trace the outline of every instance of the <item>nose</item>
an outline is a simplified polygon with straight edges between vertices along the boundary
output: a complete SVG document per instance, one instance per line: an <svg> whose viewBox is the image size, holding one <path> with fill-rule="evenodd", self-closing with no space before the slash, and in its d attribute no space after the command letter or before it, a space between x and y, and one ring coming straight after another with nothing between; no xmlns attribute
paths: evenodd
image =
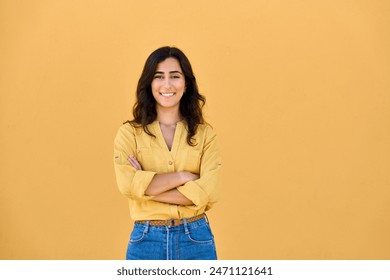
<svg viewBox="0 0 390 280"><path fill-rule="evenodd" d="M167 90L168 89L171 87L171 82L169 78L165 78L167 79L164 79L164 86Z"/></svg>

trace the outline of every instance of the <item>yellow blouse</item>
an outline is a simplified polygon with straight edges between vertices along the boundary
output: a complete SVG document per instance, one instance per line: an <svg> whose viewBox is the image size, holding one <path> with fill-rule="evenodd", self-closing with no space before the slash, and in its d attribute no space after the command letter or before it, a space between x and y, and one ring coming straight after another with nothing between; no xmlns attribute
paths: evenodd
<svg viewBox="0 0 390 280"><path fill-rule="evenodd" d="M177 123L171 151L169 150L161 131L158 120L149 125L149 129L157 138L152 137L144 132L143 128L136 128L127 123L120 127L116 136L114 144L114 162L116 178L120 192L128 198L131 218L135 220L160 220L186 218L201 214L211 208L218 199L220 180L221 162L220 151L215 132L208 124L199 125L195 136L196 146L190 146L187 142L187 131L185 123L181 122ZM145 195L145 191L155 174L172 172L187 171L198 174L200 178L194 181L189 181L176 189L195 204L186 206L157 202L152 200L152 196ZM135 156L144 170L135 170L126 158L131 155Z"/></svg>

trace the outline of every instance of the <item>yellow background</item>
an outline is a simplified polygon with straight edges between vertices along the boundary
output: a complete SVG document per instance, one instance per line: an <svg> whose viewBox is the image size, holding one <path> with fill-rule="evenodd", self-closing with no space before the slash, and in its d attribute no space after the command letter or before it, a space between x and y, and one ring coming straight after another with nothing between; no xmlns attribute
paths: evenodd
<svg viewBox="0 0 390 280"><path fill-rule="evenodd" d="M154 1L110 1L50 0L24 1L0 0L0 259L123 259L131 227L126 198L120 195L115 182L112 158L113 138L122 121L130 118L136 84L147 56L155 49L164 45L178 46L186 53L192 63L201 91L207 98L206 116L216 129L223 149L223 198L209 214L221 259L390 259L390 2L386 0L260 1Z"/></svg>

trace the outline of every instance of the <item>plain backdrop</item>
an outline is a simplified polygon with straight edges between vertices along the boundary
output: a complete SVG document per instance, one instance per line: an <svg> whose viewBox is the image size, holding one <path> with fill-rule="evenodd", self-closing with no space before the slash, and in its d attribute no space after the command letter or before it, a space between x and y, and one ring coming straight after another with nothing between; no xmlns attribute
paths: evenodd
<svg viewBox="0 0 390 280"><path fill-rule="evenodd" d="M32 1L0 0L0 259L123 259L132 225L126 200L117 190L113 166L113 141L120 124L131 117L136 85L147 56L158 47L169 45L181 48L191 61L202 93L207 97L206 117L217 131L223 154L223 178L222 199L209 213L220 259L390 259L390 2L385 0L358 0L284 1L280 0L214 1L205 0L173 1L38 0Z"/></svg>

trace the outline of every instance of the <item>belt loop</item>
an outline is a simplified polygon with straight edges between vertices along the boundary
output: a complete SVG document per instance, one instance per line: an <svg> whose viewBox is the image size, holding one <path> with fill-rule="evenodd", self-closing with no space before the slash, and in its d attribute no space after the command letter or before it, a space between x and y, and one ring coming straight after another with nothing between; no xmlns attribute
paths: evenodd
<svg viewBox="0 0 390 280"><path fill-rule="evenodd" d="M184 227L185 231L185 234L189 234L188 226L187 223L187 219L185 218L183 218Z"/></svg>
<svg viewBox="0 0 390 280"><path fill-rule="evenodd" d="M205 212L204 215L204 216L207 223L209 224L209 220Z"/></svg>
<svg viewBox="0 0 390 280"><path fill-rule="evenodd" d="M147 233L149 228L150 222L151 221L147 220L145 225L144 232L142 233L146 234Z"/></svg>

